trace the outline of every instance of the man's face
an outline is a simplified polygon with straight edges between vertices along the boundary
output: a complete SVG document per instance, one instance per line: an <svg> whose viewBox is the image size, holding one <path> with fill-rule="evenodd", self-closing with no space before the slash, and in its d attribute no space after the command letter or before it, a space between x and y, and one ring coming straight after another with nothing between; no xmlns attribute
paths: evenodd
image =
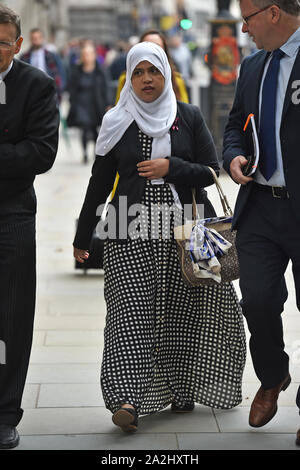
<svg viewBox="0 0 300 470"><path fill-rule="evenodd" d="M31 44L33 49L38 49L42 47L43 45L44 38L42 33L38 31L37 32L31 33L30 40L31 40Z"/></svg>
<svg viewBox="0 0 300 470"><path fill-rule="evenodd" d="M16 42L16 26L12 24L8 24L0 24L0 72L4 72L9 66L14 57L20 50L23 39L21 36ZM10 46L1 45L1 43L15 43Z"/></svg>
<svg viewBox="0 0 300 470"><path fill-rule="evenodd" d="M243 23L242 32L248 33L249 37L254 41L258 49L272 50L269 44L269 24L268 19L270 16L270 9L266 9L248 19L248 24ZM261 8L255 5L252 0L241 0L240 3L241 14L243 18L245 18L254 13L258 12Z"/></svg>

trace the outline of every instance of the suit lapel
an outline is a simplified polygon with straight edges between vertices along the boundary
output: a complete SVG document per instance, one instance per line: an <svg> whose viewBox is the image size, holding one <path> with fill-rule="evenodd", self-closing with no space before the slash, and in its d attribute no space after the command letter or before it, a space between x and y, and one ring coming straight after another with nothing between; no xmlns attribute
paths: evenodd
<svg viewBox="0 0 300 470"><path fill-rule="evenodd" d="M285 116L292 101L292 95L295 90L292 87L293 82L297 80L299 80L300 74L300 50L299 50L297 55L295 61L290 77L287 88L284 103L282 115L282 123L284 120Z"/></svg>

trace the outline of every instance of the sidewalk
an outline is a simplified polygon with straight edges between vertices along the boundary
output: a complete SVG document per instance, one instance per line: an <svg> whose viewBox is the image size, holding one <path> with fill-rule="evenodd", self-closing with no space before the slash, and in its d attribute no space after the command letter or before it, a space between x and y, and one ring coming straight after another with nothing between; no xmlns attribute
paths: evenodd
<svg viewBox="0 0 300 470"><path fill-rule="evenodd" d="M103 272L90 270L87 276L75 271L72 250L75 222L82 204L90 172L92 161L86 166L82 165L77 134L70 133L72 144L69 148L62 138L57 160L53 169L47 174L37 177L36 188L38 199L37 235L38 257L38 289L34 341L23 403L24 416L18 428L21 436L20 450L31 449L89 449L100 450L133 449L160 450L245 449L273 449L300 450L294 445L296 432L300 425L300 420L295 401L296 393L300 380L300 315L296 308L292 274L289 268L287 275L290 294L284 315L285 341L291 360L292 385L280 396L278 414L266 427L255 430L248 426L248 415L251 402L259 386L248 354L243 387L243 403L235 409L224 411L198 405L191 415L174 415L167 409L157 414L140 418L138 434L126 436L113 425L110 412L105 409L99 383L100 364L103 344L103 332L106 310L103 294ZM234 206L237 187L225 174L221 179L230 202ZM211 198L221 214L215 189L210 189Z"/></svg>

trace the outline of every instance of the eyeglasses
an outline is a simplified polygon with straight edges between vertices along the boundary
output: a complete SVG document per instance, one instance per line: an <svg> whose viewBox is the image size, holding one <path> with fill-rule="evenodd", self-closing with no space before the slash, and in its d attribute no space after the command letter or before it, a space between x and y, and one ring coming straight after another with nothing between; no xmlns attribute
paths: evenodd
<svg viewBox="0 0 300 470"><path fill-rule="evenodd" d="M271 4L267 6L250 15L249 15L246 17L242 17L243 23L247 25L250 24L248 23L250 18L255 16L260 13L266 10L272 6L272 4Z"/></svg>
<svg viewBox="0 0 300 470"><path fill-rule="evenodd" d="M13 42L0 41L0 50L9 50L12 46L16 44L19 39L19 37Z"/></svg>

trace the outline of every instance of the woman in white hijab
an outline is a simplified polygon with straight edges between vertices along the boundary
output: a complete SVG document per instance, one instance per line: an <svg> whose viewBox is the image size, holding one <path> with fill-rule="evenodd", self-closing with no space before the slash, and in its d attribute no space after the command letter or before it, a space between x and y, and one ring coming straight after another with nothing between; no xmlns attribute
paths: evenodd
<svg viewBox="0 0 300 470"><path fill-rule="evenodd" d="M174 224L182 224L183 207L192 203L192 188L196 188L196 201L203 206L205 218L215 214L203 188L212 184L213 180L208 166L219 169L214 144L198 107L176 101L171 82L171 71L165 52L157 44L142 42L133 47L128 54L126 82L117 105L105 115L96 146L97 153L73 245L75 259L83 264L88 257L92 234L113 185L116 172L120 175L117 191L110 205L106 222L97 226L98 235L105 238L104 265L105 276L104 290L107 307L104 351L101 372L102 391L106 406L113 414L113 422L124 431L131 432L137 429L139 415L156 412L171 404L173 412L187 412L194 410L194 402L217 408L231 408L241 402L241 382L246 350L242 316L233 286L228 284L211 287L188 288L183 284L173 232Z"/></svg>

